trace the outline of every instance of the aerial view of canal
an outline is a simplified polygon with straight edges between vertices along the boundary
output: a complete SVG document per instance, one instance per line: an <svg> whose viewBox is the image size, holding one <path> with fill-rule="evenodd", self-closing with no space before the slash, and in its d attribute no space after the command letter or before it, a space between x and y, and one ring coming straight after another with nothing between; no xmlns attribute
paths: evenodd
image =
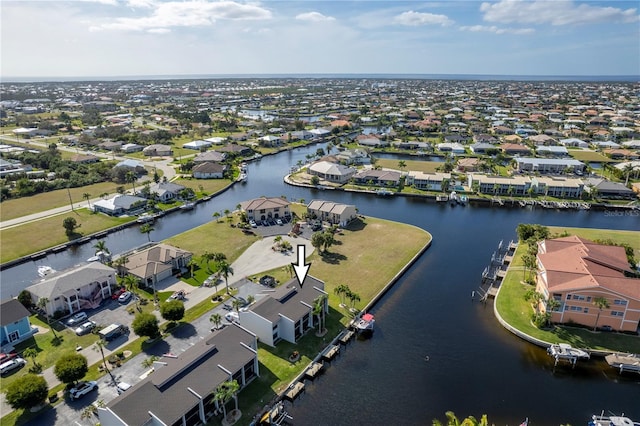
<svg viewBox="0 0 640 426"><path fill-rule="evenodd" d="M376 330L371 339L351 342L318 380L307 385L306 392L290 409L294 424L341 425L354 424L425 425L435 418L444 420L446 411L454 411L458 417L489 415L489 421L498 425L518 424L528 417L531 425L586 424L591 415L603 410L640 419L640 375L620 374L597 359L579 363L574 369L565 365L555 367L545 351L521 340L503 329L494 318L492 303L483 304L471 298L472 292L478 289L482 272L501 240L508 241L516 238L515 228L519 223L636 230L640 229L640 217L593 211L561 211L480 206L450 206L400 196L382 197L373 195L293 187L283 183L283 177L291 168L325 145L316 145L261 158L250 164L247 184L236 185L190 212L179 212L157 220L150 238L159 241L211 220L213 213L233 209L241 201L260 196L285 196L290 200L326 199L356 205L360 214L413 224L433 234L433 244L372 310L376 317ZM16 294L37 278L37 266L48 265L60 270L81 262L93 255L92 242L33 262L28 262L2 271L1 291L3 299ZM107 236L103 239L114 254L146 243L148 237L132 227ZM384 257L385 247L380 247L380 255Z"/></svg>

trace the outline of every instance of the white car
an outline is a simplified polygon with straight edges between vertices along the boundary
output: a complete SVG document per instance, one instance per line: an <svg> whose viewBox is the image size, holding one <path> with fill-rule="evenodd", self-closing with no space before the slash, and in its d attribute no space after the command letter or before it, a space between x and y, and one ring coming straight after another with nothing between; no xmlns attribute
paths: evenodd
<svg viewBox="0 0 640 426"><path fill-rule="evenodd" d="M3 375L15 369L20 368L26 365L26 360L22 358L18 357L15 358L5 362L0 365L0 374Z"/></svg>
<svg viewBox="0 0 640 426"><path fill-rule="evenodd" d="M257 228L257 224L254 220L250 220L249 223L252 228Z"/></svg>
<svg viewBox="0 0 640 426"><path fill-rule="evenodd" d="M118 298L118 302L122 303L126 303L131 299L132 295L132 293L128 291L123 292Z"/></svg>
<svg viewBox="0 0 640 426"><path fill-rule="evenodd" d="M119 394L121 394L128 390L132 385L128 384L130 383L123 382L119 382L116 387L118 395Z"/></svg>
<svg viewBox="0 0 640 426"><path fill-rule="evenodd" d="M96 327L96 323L93 321L88 321L83 323L75 329L75 333L79 336L81 336L89 333Z"/></svg>
<svg viewBox="0 0 640 426"><path fill-rule="evenodd" d="M236 312L232 311L225 314L225 319L229 322L234 322L239 323L239 314Z"/></svg>
<svg viewBox="0 0 640 426"><path fill-rule="evenodd" d="M71 316L67 321L67 325L71 326L75 325L80 324L86 321L88 317L86 313L84 312L79 312Z"/></svg>
<svg viewBox="0 0 640 426"><path fill-rule="evenodd" d="M283 221L280 219L276 219L276 223L277 225L281 226L283 225Z"/></svg>
<svg viewBox="0 0 640 426"><path fill-rule="evenodd" d="M98 385L96 381L82 381L77 384L69 391L70 399L75 400L81 398L87 394L93 391L98 389Z"/></svg>

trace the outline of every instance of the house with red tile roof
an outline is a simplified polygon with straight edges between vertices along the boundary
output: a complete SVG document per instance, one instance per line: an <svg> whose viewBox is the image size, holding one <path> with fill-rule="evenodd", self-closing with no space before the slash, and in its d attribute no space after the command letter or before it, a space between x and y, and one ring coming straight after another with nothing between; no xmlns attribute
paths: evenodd
<svg viewBox="0 0 640 426"><path fill-rule="evenodd" d="M640 279L627 276L632 272L623 247L600 244L576 236L548 239L538 242L536 290L543 295L545 300L554 299L561 305L551 312L551 321L555 323L575 323L590 327L607 328L619 331L637 332L640 321ZM597 297L607 300L607 306L600 309L596 304ZM545 313L547 304L542 302L540 309Z"/></svg>

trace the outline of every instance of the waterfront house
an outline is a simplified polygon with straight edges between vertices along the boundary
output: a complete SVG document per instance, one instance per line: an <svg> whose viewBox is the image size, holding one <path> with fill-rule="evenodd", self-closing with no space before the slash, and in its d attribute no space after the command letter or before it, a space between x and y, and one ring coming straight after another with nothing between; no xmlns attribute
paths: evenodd
<svg viewBox="0 0 640 426"><path fill-rule="evenodd" d="M586 164L574 159L537 158L522 158L515 158L518 173L519 172L528 172L551 173L564 173L568 171L574 173L583 173Z"/></svg>
<svg viewBox="0 0 640 426"><path fill-rule="evenodd" d="M426 173L419 171L409 171L406 176L405 185L414 187L418 189L434 191L442 191L444 182L449 182L451 179L451 173Z"/></svg>
<svg viewBox="0 0 640 426"><path fill-rule="evenodd" d="M389 146L390 144L388 141L381 139L374 135L367 135L363 134L356 137L356 141L359 145L373 147L375 148Z"/></svg>
<svg viewBox="0 0 640 426"><path fill-rule="evenodd" d="M226 171L228 170L226 165L214 162L203 162L194 166L192 170L192 174L194 178L199 179L219 179L223 178Z"/></svg>
<svg viewBox="0 0 640 426"><path fill-rule="evenodd" d="M314 327L313 307L316 299L321 296L328 296L324 289L324 282L307 274L302 287L296 277L276 288L273 292L266 295L250 306L248 310L239 312L240 324L256 335L261 342L272 347L277 345L279 341L284 340L295 344L302 336ZM323 312L328 313L328 299L324 297Z"/></svg>
<svg viewBox="0 0 640 426"><path fill-rule="evenodd" d="M155 183L149 186L149 193L155 195L159 201L165 203L170 202L174 200L179 198L180 192L184 190L185 186L171 182L158 182L160 183Z"/></svg>
<svg viewBox="0 0 640 426"><path fill-rule="evenodd" d="M478 143L472 144L470 147L471 152L475 153L476 154L484 154L490 152L496 152L500 149L497 146L489 143L485 143L479 142Z"/></svg>
<svg viewBox="0 0 640 426"><path fill-rule="evenodd" d="M370 164L370 158L369 154L365 151L361 149L350 149L348 150L341 151L335 156L337 161L342 164L349 165L353 164L360 165Z"/></svg>
<svg viewBox="0 0 640 426"><path fill-rule="evenodd" d="M628 188L623 183L612 182L603 178L588 178L586 180L588 187L596 190L597 196L599 198L622 199L631 199L636 198L636 195L632 189Z"/></svg>
<svg viewBox="0 0 640 426"><path fill-rule="evenodd" d="M218 148L218 151L232 155L242 156L246 156L251 155L253 151L250 147L236 144L229 144ZM246 136L241 140L246 140ZM235 136L237 135L233 135L232 138Z"/></svg>
<svg viewBox="0 0 640 426"><path fill-rule="evenodd" d="M194 140L183 145L183 148L188 149L201 151L200 150L206 149L212 146L212 144L210 141L202 140Z"/></svg>
<svg viewBox="0 0 640 426"><path fill-rule="evenodd" d="M632 273L623 247L599 244L576 236L543 240L538 243L536 288L543 296L545 300L552 298L559 302L559 307L551 312L551 321L557 323L579 324L590 327L606 327L613 330L637 332L640 323L640 279L628 277L624 274ZM600 297L606 300L606 306L596 304ZM539 309L546 312L546 303L541 303Z"/></svg>
<svg viewBox="0 0 640 426"><path fill-rule="evenodd" d="M277 147L282 145L283 141L281 137L273 135L268 135L258 138L259 143L261 146L270 147Z"/></svg>
<svg viewBox="0 0 640 426"><path fill-rule="evenodd" d="M515 143L504 143L500 145L500 148L504 154L509 155L526 155L530 154L530 149L526 146L521 144Z"/></svg>
<svg viewBox="0 0 640 426"><path fill-rule="evenodd" d="M202 152L197 155L193 158L193 162L196 164L207 162L213 162L220 163L224 161L227 157L226 153L215 151L205 151L207 152Z"/></svg>
<svg viewBox="0 0 640 426"><path fill-rule="evenodd" d="M32 327L29 320L30 312L16 299L9 299L0 303L0 348L12 347L35 334L39 330L35 327Z"/></svg>
<svg viewBox="0 0 640 426"><path fill-rule="evenodd" d="M346 166L326 161L319 161L312 164L308 167L308 173L316 176L327 181L343 184L349 181L357 171L357 169Z"/></svg>
<svg viewBox="0 0 640 426"><path fill-rule="evenodd" d="M192 258L193 254L187 251L165 244L157 244L152 247L138 251L131 252L126 254L126 263L122 266L126 272L136 277L142 287L149 287L167 278L171 277L174 272L178 273L182 268L186 268Z"/></svg>
<svg viewBox="0 0 640 426"><path fill-rule="evenodd" d="M372 185L388 187L396 187L399 185L402 174L399 172L394 170L374 169L365 169L353 175L353 179L357 184L366 185Z"/></svg>
<svg viewBox="0 0 640 426"><path fill-rule="evenodd" d="M437 149L442 152L450 152L454 154L461 154L465 153L465 147L459 143L445 143L447 142L443 143L437 144Z"/></svg>
<svg viewBox="0 0 640 426"><path fill-rule="evenodd" d="M109 199L95 201L92 205L93 210L96 212L100 212L114 216L118 216L127 214L130 215L134 215L143 212L147 204L147 200L144 198L136 196L124 194L118 194Z"/></svg>
<svg viewBox="0 0 640 426"><path fill-rule="evenodd" d="M283 198L275 197L262 197L246 201L240 203L242 211L246 213L249 220L262 221L272 218L274 219L291 216L290 207L290 202Z"/></svg>
<svg viewBox="0 0 640 426"><path fill-rule="evenodd" d="M351 221L357 217L356 206L345 204L322 200L312 200L307 206L307 212L309 217L314 218L344 227Z"/></svg>
<svg viewBox="0 0 640 426"><path fill-rule="evenodd" d="M472 157L466 158L460 158L455 166L457 170L464 173L477 171L480 163L480 159Z"/></svg>
<svg viewBox="0 0 640 426"><path fill-rule="evenodd" d="M33 303L37 306L40 299L47 299L44 309L47 315L52 316L58 311L71 314L84 309L92 309L98 306L104 299L108 299L112 293L112 289L116 284L116 273L115 269L99 262L90 262L66 270L53 273L29 286L25 290L30 293Z"/></svg>
<svg viewBox="0 0 640 426"><path fill-rule="evenodd" d="M531 177L531 185L534 189L536 194L561 198L569 198L578 199L582 196L584 189L584 182L580 179L551 176L545 177Z"/></svg>
<svg viewBox="0 0 640 426"><path fill-rule="evenodd" d="M215 395L216 389L222 384L231 380L236 380L242 390L259 375L259 364L257 356L257 340L255 334L236 324L231 324L196 343L178 355L161 357L154 363L153 372L104 406L97 409L101 426L148 426L155 425L192 426L206 424L216 415L221 414L223 410Z"/></svg>
<svg viewBox="0 0 640 426"><path fill-rule="evenodd" d="M495 176L491 176L482 174L471 173L467 175L467 183L470 188L476 188L480 193L498 195L520 195L518 196L526 195L532 184L530 178L526 176L513 176L509 177Z"/></svg>

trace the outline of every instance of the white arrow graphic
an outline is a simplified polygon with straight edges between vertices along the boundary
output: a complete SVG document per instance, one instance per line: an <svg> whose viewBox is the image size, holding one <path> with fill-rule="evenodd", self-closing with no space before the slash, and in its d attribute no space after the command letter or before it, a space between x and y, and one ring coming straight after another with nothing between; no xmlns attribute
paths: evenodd
<svg viewBox="0 0 640 426"><path fill-rule="evenodd" d="M301 288L302 288L304 280L307 274L311 264L305 263L305 245L297 245L297 263L290 263L293 267L295 272Z"/></svg>

